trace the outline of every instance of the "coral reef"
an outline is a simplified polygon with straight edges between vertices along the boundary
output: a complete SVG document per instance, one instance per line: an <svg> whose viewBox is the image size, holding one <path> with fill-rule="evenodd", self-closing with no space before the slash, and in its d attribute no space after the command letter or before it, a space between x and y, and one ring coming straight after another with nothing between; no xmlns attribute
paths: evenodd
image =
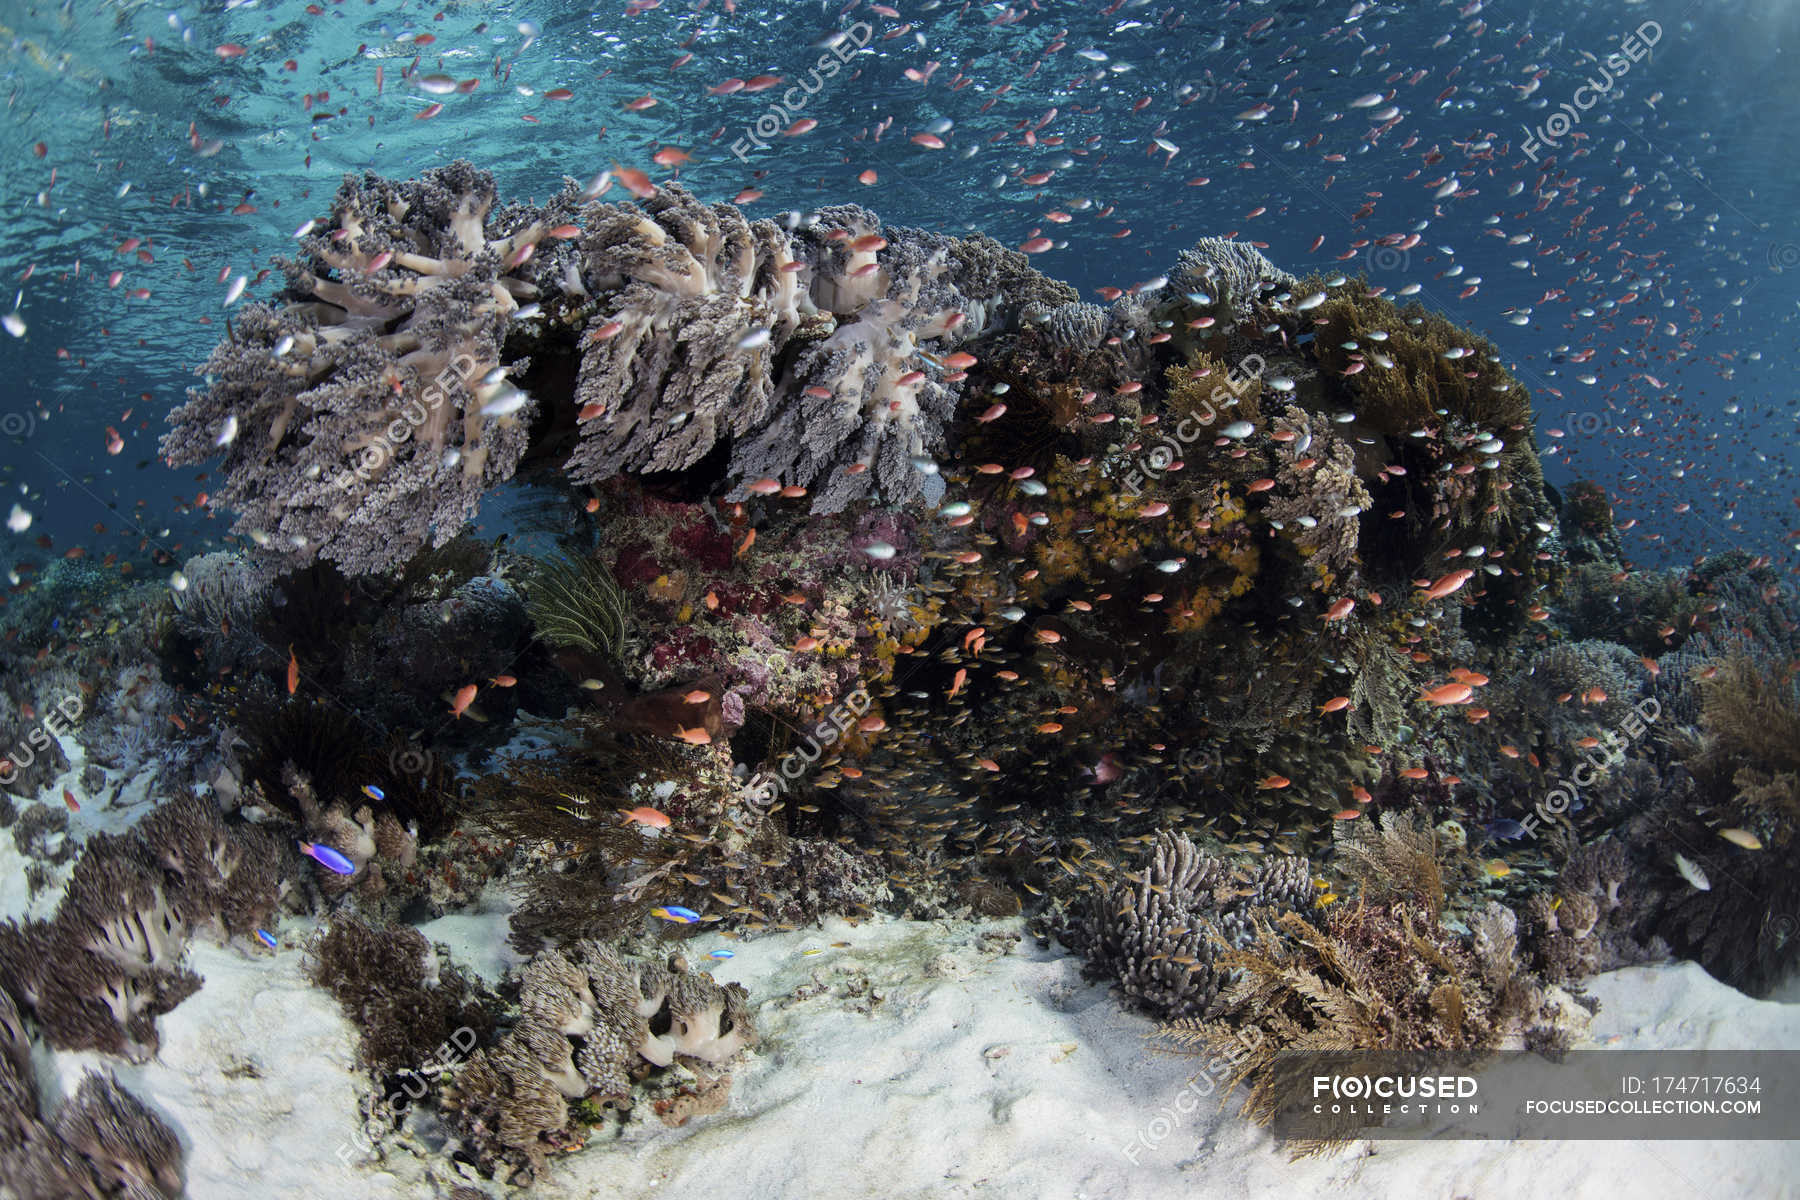
<svg viewBox="0 0 1800 1200"><path fill-rule="evenodd" d="M451 1041L465 1049L489 1040L494 1029L496 1005L475 980L444 959L415 929L403 926L377 928L353 916L338 915L308 947L307 972L316 984L333 995L359 1033L358 1061L381 1083L400 1073L416 1074L438 1048Z"/></svg>
<svg viewBox="0 0 1800 1200"><path fill-rule="evenodd" d="M520 1018L496 1045L478 1050L455 1071L443 1102L479 1166L488 1174L503 1165L516 1169L512 1181L527 1181L545 1168L548 1154L580 1143L571 1123L570 1101L586 1100L602 1106L630 1108L634 1079L650 1068L669 1068L680 1060L706 1071L703 1082L758 1040L753 1017L741 984L718 985L705 974L692 972L678 954L664 966L630 962L599 942L583 941L537 955L520 974Z"/></svg>
<svg viewBox="0 0 1800 1200"><path fill-rule="evenodd" d="M1161 1018L1195 1018L1208 1015L1230 975L1218 961L1219 948L1240 945L1248 936L1258 914L1310 909L1314 892L1308 864L1300 858L1268 857L1251 867L1234 868L1221 859L1204 855L1185 836L1160 834L1143 875L1126 877L1106 893L1092 896L1086 912L1065 931L1064 940L1087 957L1089 974L1116 980L1133 1005Z"/></svg>
<svg viewBox="0 0 1800 1200"><path fill-rule="evenodd" d="M16 1200L101 1200L106 1197L125 1197L131 1200L171 1200L185 1193L180 1142L166 1124L108 1073L87 1072L74 1094L57 1109L53 1121L41 1113L24 1025L5 992L0 989L0 1193Z"/></svg>
<svg viewBox="0 0 1800 1200"><path fill-rule="evenodd" d="M1492 904L1466 938L1444 930L1429 912L1404 900L1333 904L1316 923L1290 911L1273 923L1258 921L1248 948L1220 950L1219 964L1240 974L1219 998L1215 1020L1181 1019L1164 1027L1164 1036L1174 1047L1232 1057L1227 1089L1247 1084L1244 1115L1267 1124L1292 1089L1307 1054L1421 1050L1473 1052L1503 1048L1549 1049L1564 1045L1585 1017L1532 976L1519 959L1513 914ZM1351 1121L1342 1133L1289 1146L1296 1156L1331 1149L1354 1137L1357 1122ZM1240 1031L1253 1028L1261 1033L1248 1054Z"/></svg>
<svg viewBox="0 0 1800 1200"><path fill-rule="evenodd" d="M59 1049L96 1049L141 1061L156 1051L155 1019L197 989L201 981L179 965L189 936L204 930L220 940L247 939L298 895L289 880L293 867L277 841L252 825L227 825L211 799L187 797L159 806L128 836L96 834L85 845L54 916L47 921L0 924L0 983L18 1009L34 1018L48 1044Z"/></svg>
<svg viewBox="0 0 1800 1200"><path fill-rule="evenodd" d="M488 179L461 163L408 184L353 178L290 272L288 308L246 311L166 443L182 463L224 450L228 502L262 551L191 561L161 685L117 662L90 745L134 762L171 689L232 720L215 784L230 802L274 813L352 860L353 876L311 876L366 915L458 903L503 863L515 870L514 945L535 953L525 1017L469 1070L465 1126L486 1157L532 1168L571 1137L569 1100L624 1097L646 1056L570 1041L603 997L579 947L641 932L655 911L693 910L693 929L751 934L886 905L918 916L1020 912L1073 945L1137 1007L1225 1033L1272 1021L1278 1047L1399 1045L1467 1050L1558 1041L1557 986L1676 947L1738 985L1763 990L1794 961L1793 824L1800 814L1795 602L1766 561L1727 553L1669 572L1631 569L1606 491L1582 482L1559 494L1542 478L1529 395L1489 341L1343 274L1295 280L1246 243L1206 238L1157 278L1089 305L996 243L893 226L852 205L761 221L665 182L609 204L571 183L543 209L500 209ZM531 558L453 537L483 490L518 471L531 479ZM709 1077L661 1099L658 1115L677 1122L724 1103L725 1083ZM483 778L460 827L449 757ZM462 363L460 384L419 408L429 372ZM421 422L391 447L383 426L411 401ZM58 832L34 813L26 840L47 850ZM301 509L272 515L274 489L292 486ZM518 712L549 715L508 745ZM401 779L381 757L430 762ZM1142 875L1118 872L1149 847Z"/></svg>
<svg viewBox="0 0 1800 1200"><path fill-rule="evenodd" d="M603 564L591 558L572 561L557 558L539 566L526 586L527 610L540 637L552 646L577 649L607 658L615 658L623 643L628 620L622 593Z"/></svg>
<svg viewBox="0 0 1800 1200"><path fill-rule="evenodd" d="M288 282L282 307L250 304L202 369L209 382L171 413L160 451L172 466L199 464L223 451L226 462L214 502L239 513L235 528L287 568L329 558L356 574L400 564L427 543L440 546L460 532L487 489L511 476L525 451L533 400L504 378L502 351L510 322L542 289L519 270L558 222L558 214L494 209L497 197L491 176L459 161L408 181L347 176L334 199L329 220L314 220L300 243L300 259L283 263Z"/></svg>
<svg viewBox="0 0 1800 1200"><path fill-rule="evenodd" d="M706 922L741 920L750 928L817 921L825 915L864 912L887 895L878 871L834 845L788 836L767 805L719 756L706 750L650 741L637 734L615 739L601 734L554 764L522 761L477 788L480 821L493 835L516 842L522 855L542 866L527 877L512 922L514 943L529 952L550 939L564 941L614 936L638 925L652 909L668 904L691 908ZM620 814L651 806L670 822L666 830L623 819Z"/></svg>

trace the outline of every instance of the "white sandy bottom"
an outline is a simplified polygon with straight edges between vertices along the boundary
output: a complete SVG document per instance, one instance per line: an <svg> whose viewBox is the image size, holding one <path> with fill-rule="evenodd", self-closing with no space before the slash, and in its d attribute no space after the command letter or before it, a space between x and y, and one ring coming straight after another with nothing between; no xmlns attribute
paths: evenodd
<svg viewBox="0 0 1800 1200"><path fill-rule="evenodd" d="M747 1198L1363 1196L1481 1200L1537 1195L1645 1198L1799 1196L1800 1152L1779 1142L1364 1142L1335 1156L1290 1163L1269 1138L1214 1100L1177 1102L1202 1060L1158 1052L1145 1042L1151 1022L1122 1012L1104 987L1082 983L1077 959L991 936L1014 926L884 921L771 936L746 945L703 936L682 946L690 960L747 985L759 1009L760 1048L738 1070L729 1110L669 1130L640 1105L623 1131L602 1127L584 1150L557 1158L530 1194L550 1200L666 1195ZM186 1144L191 1197L208 1200L251 1194L356 1198L446 1196L453 1178L447 1161L391 1149L385 1162L343 1166L337 1151L355 1140L354 1033L329 996L306 983L290 941L279 954L257 958L199 943L190 956L207 985L161 1022L163 1048L156 1062L118 1069L122 1080L172 1121ZM1619 1048L1800 1048L1800 1014L1790 1005L1748 1000L1690 965L1617 971L1591 982L1602 1004L1593 1040ZM500 966L505 914L452 918L425 928L463 963ZM60 1055L53 1070L71 1090L89 1056ZM726 946L737 956L721 963L704 956Z"/></svg>

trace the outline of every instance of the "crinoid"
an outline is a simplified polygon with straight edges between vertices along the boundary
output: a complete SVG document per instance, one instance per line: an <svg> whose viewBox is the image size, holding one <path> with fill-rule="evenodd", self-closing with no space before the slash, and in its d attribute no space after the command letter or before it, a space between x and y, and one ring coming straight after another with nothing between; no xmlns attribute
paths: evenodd
<svg viewBox="0 0 1800 1200"><path fill-rule="evenodd" d="M528 611L541 637L552 646L582 650L609 657L616 655L624 640L628 619L625 597L607 569L599 560L590 557L572 560L561 558L541 562L529 573L524 586Z"/></svg>

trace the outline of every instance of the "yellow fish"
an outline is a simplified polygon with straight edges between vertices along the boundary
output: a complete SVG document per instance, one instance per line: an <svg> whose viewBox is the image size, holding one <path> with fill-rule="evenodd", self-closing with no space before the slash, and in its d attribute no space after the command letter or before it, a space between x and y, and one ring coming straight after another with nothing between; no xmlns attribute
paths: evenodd
<svg viewBox="0 0 1800 1200"><path fill-rule="evenodd" d="M1512 868L1502 860L1496 859L1485 864L1485 871L1494 878L1504 878L1512 873Z"/></svg>
<svg viewBox="0 0 1800 1200"><path fill-rule="evenodd" d="M1720 836L1738 846L1748 850L1759 850L1763 848L1763 844L1751 832L1738 828L1728 828L1719 831Z"/></svg>

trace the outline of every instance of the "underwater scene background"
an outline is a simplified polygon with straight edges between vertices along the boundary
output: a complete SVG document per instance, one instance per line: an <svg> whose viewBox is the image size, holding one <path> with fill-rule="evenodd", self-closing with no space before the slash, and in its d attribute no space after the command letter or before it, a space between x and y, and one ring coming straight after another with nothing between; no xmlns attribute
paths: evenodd
<svg viewBox="0 0 1800 1200"><path fill-rule="evenodd" d="M1792 1188L1790 1142L1685 1141L1649 1162L1574 1142L1412 1146L1358 1175L1382 1121L1289 1127L1292 1054L1432 1055L1789 1049L1800 916L1800 620L1794 395L1800 192L1786 143L1800 104L1794 4L761 3L2 3L0 473L8 587L0 614L0 1196L234 1195L260 1176L296 1195L620 1194L659 1180L739 1194L944 1194L961 1171L1008 1194L1190 1194L1202 1160L1234 1189L1493 1196L1557 1169L1579 1194L1722 1179L1757 1196ZM1200 1076L1208 1118L1150 1135L1156 1106ZM819 1141L789 1110L816 1079L847 1133ZM860 1136L870 1179L842 1182Z"/></svg>

